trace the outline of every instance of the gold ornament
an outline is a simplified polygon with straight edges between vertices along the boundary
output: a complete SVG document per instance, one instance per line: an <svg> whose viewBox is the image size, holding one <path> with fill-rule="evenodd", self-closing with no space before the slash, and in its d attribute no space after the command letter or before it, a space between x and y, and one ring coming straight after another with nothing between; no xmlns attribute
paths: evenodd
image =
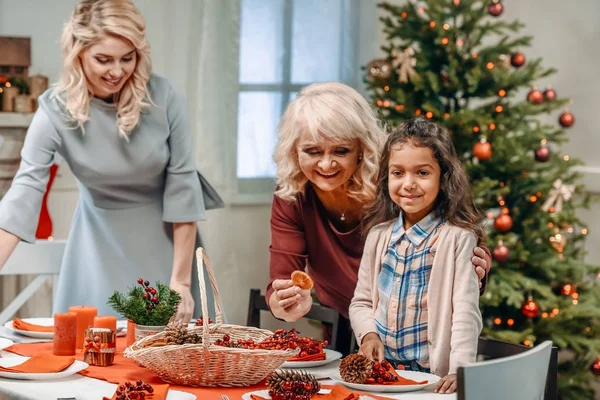
<svg viewBox="0 0 600 400"><path fill-rule="evenodd" d="M385 81L389 79L392 75L393 66L389 61L382 59L376 59L371 61L367 64L366 69L367 78L369 82L381 81Z"/></svg>
<svg viewBox="0 0 600 400"><path fill-rule="evenodd" d="M564 250L566 243L567 239L566 235L562 233L557 229L554 235L549 238L549 240L552 246L557 252L562 253Z"/></svg>
<svg viewBox="0 0 600 400"><path fill-rule="evenodd" d="M416 65L416 59L414 58L415 52L413 48L408 48L403 51L393 50L392 52L392 56L396 65L397 65L399 78L397 80L401 83L408 83L410 79L415 78L419 76L414 68Z"/></svg>
<svg viewBox="0 0 600 400"><path fill-rule="evenodd" d="M509 69L511 66L511 58L510 56L505 54L501 54L499 57L497 62L496 63L497 66L503 69Z"/></svg>
<svg viewBox="0 0 600 400"><path fill-rule="evenodd" d="M575 187L574 185L569 185L563 184L562 179L556 179L553 183L553 188L549 192L549 196L545 203L540 207L546 212L553 208L556 213L562 211L563 201L569 201L574 193Z"/></svg>

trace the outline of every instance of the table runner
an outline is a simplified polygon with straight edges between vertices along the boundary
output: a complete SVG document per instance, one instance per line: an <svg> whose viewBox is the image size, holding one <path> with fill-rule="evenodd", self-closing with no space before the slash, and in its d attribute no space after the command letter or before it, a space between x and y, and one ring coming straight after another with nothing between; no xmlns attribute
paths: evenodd
<svg viewBox="0 0 600 400"><path fill-rule="evenodd" d="M117 349L113 365L109 367L90 366L85 370L81 371L80 374L91 378L104 380L115 384L125 380L135 381L140 379L150 384L150 385L164 383L155 373L145 368L141 367L132 360L123 357L123 351L126 347L126 338L122 337L117 337ZM228 396L233 400L238 399L245 393L253 391L266 389L265 382L247 387L223 388L225 387L207 388L197 388L186 386L171 384L170 389L187 392L196 395L198 399L214 400L218 400L220 395L224 394ZM33 344L15 344L5 349L7 351L24 356L30 356L40 353L52 354L53 343L35 343ZM83 355L81 350L77 350L76 360L83 360Z"/></svg>

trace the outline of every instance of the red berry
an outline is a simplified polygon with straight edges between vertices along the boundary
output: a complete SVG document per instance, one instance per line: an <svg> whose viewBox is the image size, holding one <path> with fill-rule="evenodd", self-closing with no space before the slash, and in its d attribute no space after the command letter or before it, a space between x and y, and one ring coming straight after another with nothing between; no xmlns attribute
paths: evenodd
<svg viewBox="0 0 600 400"><path fill-rule="evenodd" d="M139 392L139 399L145 399L146 393L144 392Z"/></svg>
<svg viewBox="0 0 600 400"><path fill-rule="evenodd" d="M157 297L153 297L152 300L153 303L158 303L159 301Z"/></svg>
<svg viewBox="0 0 600 400"><path fill-rule="evenodd" d="M137 281L140 285L143 284L143 279L141 278L140 277Z"/></svg>
<svg viewBox="0 0 600 400"><path fill-rule="evenodd" d="M153 387L149 386L146 388L146 391L150 392L148 393L153 393L154 390Z"/></svg>
<svg viewBox="0 0 600 400"><path fill-rule="evenodd" d="M283 385L282 387L284 391L291 391L293 388L293 386L291 382L290 381L286 381Z"/></svg>
<svg viewBox="0 0 600 400"><path fill-rule="evenodd" d="M230 336L229 334L225 334L223 337L223 341L228 342L230 341Z"/></svg>
<svg viewBox="0 0 600 400"><path fill-rule="evenodd" d="M156 295L157 291L153 288L150 288L150 292L152 295Z"/></svg>
<svg viewBox="0 0 600 400"><path fill-rule="evenodd" d="M144 293L143 296L144 299L147 300L149 299L149 295L146 293Z"/></svg>
<svg viewBox="0 0 600 400"><path fill-rule="evenodd" d="M305 383L304 386L304 390L307 392L311 392L313 389L313 387L311 383Z"/></svg>

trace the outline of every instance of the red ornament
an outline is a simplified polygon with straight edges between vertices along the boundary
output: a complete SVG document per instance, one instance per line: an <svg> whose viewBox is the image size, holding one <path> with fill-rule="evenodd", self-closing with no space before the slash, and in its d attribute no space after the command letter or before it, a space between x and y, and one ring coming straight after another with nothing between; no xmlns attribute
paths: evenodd
<svg viewBox="0 0 600 400"><path fill-rule="evenodd" d="M492 156L492 147L490 143L486 141L480 141L475 144L473 148L473 155L481 161L489 160Z"/></svg>
<svg viewBox="0 0 600 400"><path fill-rule="evenodd" d="M574 124L575 120L573 114L568 111L565 111L560 115L559 120L560 125L565 128L569 128L570 127Z"/></svg>
<svg viewBox="0 0 600 400"><path fill-rule="evenodd" d="M502 213L504 214L502 214L495 218L494 223L494 228L500 232L505 232L509 231L512 227L513 223L513 219L507 214Z"/></svg>
<svg viewBox="0 0 600 400"><path fill-rule="evenodd" d="M511 59L511 63L514 67L518 68L524 65L526 60L525 55L522 53L517 51L512 55Z"/></svg>
<svg viewBox="0 0 600 400"><path fill-rule="evenodd" d="M544 100L544 96L542 92L536 89L532 89L528 94L527 97L527 101L528 101L533 104L541 104Z"/></svg>
<svg viewBox="0 0 600 400"><path fill-rule="evenodd" d="M600 376L600 359L596 359L592 364L591 363L590 370L594 375L599 376Z"/></svg>
<svg viewBox="0 0 600 400"><path fill-rule="evenodd" d="M493 258L497 261L501 263L507 261L510 255L510 251L508 247L504 245L502 241L499 241L496 247L493 249L492 254Z"/></svg>
<svg viewBox="0 0 600 400"><path fill-rule="evenodd" d="M556 91L549 86L549 88L548 86L544 92L543 91L544 99L547 101L552 101L556 100L557 96L557 95Z"/></svg>
<svg viewBox="0 0 600 400"><path fill-rule="evenodd" d="M537 316L539 313L539 305L533 300L532 296L529 296L527 300L528 301L525 301L522 307L522 314L529 318L533 318Z"/></svg>
<svg viewBox="0 0 600 400"><path fill-rule="evenodd" d="M574 292L575 294L575 289L573 285L569 284L565 284L561 290L561 294L565 296L571 296Z"/></svg>
<svg viewBox="0 0 600 400"><path fill-rule="evenodd" d="M499 0L493 0L488 6L488 13L493 16L497 17L501 15L503 11L503 6L500 2Z"/></svg>
<svg viewBox="0 0 600 400"><path fill-rule="evenodd" d="M547 162L550 158L551 155L549 147L543 146L534 150L534 152L535 160L539 162Z"/></svg>
<svg viewBox="0 0 600 400"><path fill-rule="evenodd" d="M0 75L0 85L4 85L7 81L8 83L8 77L5 75Z"/></svg>

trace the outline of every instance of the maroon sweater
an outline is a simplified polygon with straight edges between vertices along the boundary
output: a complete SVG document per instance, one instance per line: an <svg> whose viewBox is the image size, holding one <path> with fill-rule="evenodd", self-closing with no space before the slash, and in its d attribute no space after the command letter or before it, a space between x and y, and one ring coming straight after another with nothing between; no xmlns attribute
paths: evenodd
<svg viewBox="0 0 600 400"><path fill-rule="evenodd" d="M349 305L355 290L360 262L364 246L359 226L348 232L339 232L330 221L325 209L310 184L306 184L305 195L300 195L295 202L289 203L276 196L273 201L271 219L270 274L270 282L267 288L266 299L268 300L273 292L271 282L276 279L290 279L292 271L307 269L315 284L314 288L320 304L334 309L347 318Z"/></svg>

